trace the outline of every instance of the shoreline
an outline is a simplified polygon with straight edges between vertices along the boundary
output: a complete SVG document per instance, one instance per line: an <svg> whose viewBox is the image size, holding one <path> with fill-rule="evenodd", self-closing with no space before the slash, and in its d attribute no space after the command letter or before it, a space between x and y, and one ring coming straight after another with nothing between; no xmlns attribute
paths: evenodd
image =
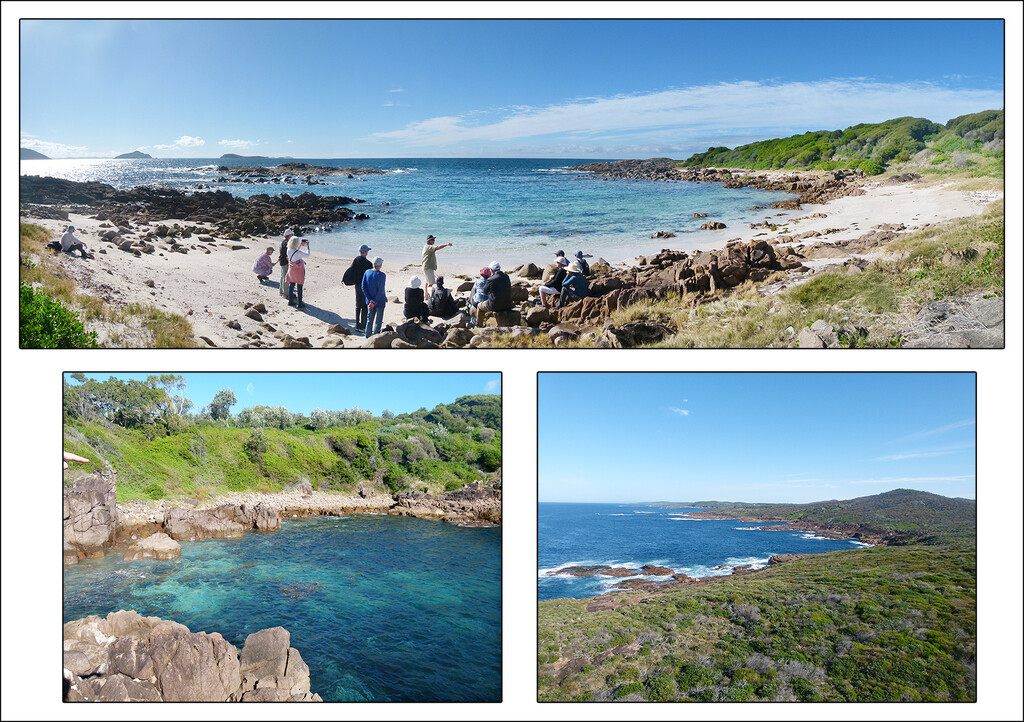
<svg viewBox="0 0 1024 722"><path fill-rule="evenodd" d="M87 260L58 253L56 261L82 291L115 306L148 305L170 314L178 314L190 321L197 343L215 347L286 347L296 341L303 346L363 347L365 339L354 330L354 288L343 285L341 278L352 259L318 253L314 234L304 290L305 310L293 309L278 293L278 266L266 284L259 284L251 270L252 263L266 246L278 247L281 237L228 239L217 236L192 237L170 244L158 238L153 252L136 255L101 237L113 230L110 223L74 211L67 216L95 258ZM733 241L798 244L803 238L826 245L858 238L882 225L901 227L900 232L909 232L934 224L981 213L988 204L1003 197L1003 191L960 191L951 189L952 183L943 183L867 181L859 185L863 195L847 195L797 209L765 209L765 220L754 228L736 226L664 238L639 239L604 255L618 269L635 266L641 257L668 248L689 252L721 249ZM478 279L480 267L497 259L507 272L531 261L543 269L554 250L518 251L496 258L477 253L458 254L447 248L438 257L439 269L456 298L468 295L455 292L465 281ZM413 274L422 276L418 255L375 248L370 254L383 256L389 302L384 311L384 325L402 324L404 290ZM120 338L123 329L101 322L96 324L100 345L132 345ZM43 226L58 238L68 222L57 218L39 218L22 214L21 221ZM162 225L186 224L179 218L134 225L131 240ZM871 254L845 253L841 256L814 260L815 269ZM513 281L529 283L533 294L540 280L528 280L512 273ZM592 253L591 264L599 257Z"/></svg>

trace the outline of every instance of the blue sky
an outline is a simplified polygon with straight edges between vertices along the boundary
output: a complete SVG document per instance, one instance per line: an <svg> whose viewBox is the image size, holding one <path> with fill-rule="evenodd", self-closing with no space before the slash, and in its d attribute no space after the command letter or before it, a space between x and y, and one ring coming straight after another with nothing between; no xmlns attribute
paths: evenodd
<svg viewBox="0 0 1024 722"><path fill-rule="evenodd" d="M315 158L374 157L684 157L713 145L733 146L758 139L911 115L942 122L958 115L1003 106L1003 22L999 20L782 20L748 21L682 20L396 20L225 20L68 21L38 20L20 22L20 143L52 157L107 157L138 148L157 157L218 157L224 153Z"/></svg>
<svg viewBox="0 0 1024 722"><path fill-rule="evenodd" d="M314 409L339 410L357 407L379 415L385 408L397 414L415 411L422 407L431 409L440 403L450 403L460 396L482 394L501 394L500 374L490 373L215 373L177 373L187 379L186 396L192 400L195 412L208 404L220 389L230 388L239 402L231 410L234 415L246 407L259 405L283 406L291 411L307 414ZM111 377L142 380L162 372L131 374L89 373L85 376L103 381Z"/></svg>
<svg viewBox="0 0 1024 722"><path fill-rule="evenodd" d="M975 378L973 374L912 373L720 374L539 374L539 500L590 502L695 501L806 502L867 496L902 487L946 495L975 499Z"/></svg>

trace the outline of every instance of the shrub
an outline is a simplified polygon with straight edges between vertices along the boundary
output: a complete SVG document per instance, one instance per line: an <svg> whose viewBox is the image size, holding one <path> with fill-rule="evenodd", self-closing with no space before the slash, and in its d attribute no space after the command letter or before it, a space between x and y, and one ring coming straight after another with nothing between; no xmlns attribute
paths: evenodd
<svg viewBox="0 0 1024 722"><path fill-rule="evenodd" d="M87 332L76 314L65 307L59 302L23 283L19 284L20 348L97 348L96 332Z"/></svg>
<svg viewBox="0 0 1024 722"><path fill-rule="evenodd" d="M655 673L648 677L645 684L646 688L646 696L649 701L667 701L673 699L676 693L676 686L671 676L666 673Z"/></svg>
<svg viewBox="0 0 1024 722"><path fill-rule="evenodd" d="M262 463L263 454L267 451L269 444L265 433L262 428L252 428L247 439L243 444L243 449L249 460L258 465Z"/></svg>
<svg viewBox="0 0 1024 722"><path fill-rule="evenodd" d="M642 684L638 682L631 682L618 687L613 695L616 700L635 693L643 692L644 688Z"/></svg>
<svg viewBox="0 0 1024 722"><path fill-rule="evenodd" d="M164 487L157 483L151 483L142 490L145 497L151 500L158 500L163 498L167 495Z"/></svg>

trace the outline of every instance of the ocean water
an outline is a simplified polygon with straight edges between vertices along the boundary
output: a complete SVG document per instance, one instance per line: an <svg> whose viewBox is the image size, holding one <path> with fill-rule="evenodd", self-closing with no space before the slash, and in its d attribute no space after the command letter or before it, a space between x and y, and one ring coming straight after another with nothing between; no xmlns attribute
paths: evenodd
<svg viewBox="0 0 1024 722"><path fill-rule="evenodd" d="M867 546L856 540L830 540L799 529L798 525L783 531L757 530L757 524L728 520L687 519L683 516L697 508L671 509L637 505L540 503L538 507L538 599L592 597L611 592L613 584L633 578L550 576L550 572L572 565L604 565L635 568L650 564L672 568L674 572L700 577L730 574L736 565L766 566L771 555L786 553L816 553ZM671 577L644 577L661 581Z"/></svg>
<svg viewBox="0 0 1024 722"><path fill-rule="evenodd" d="M21 161L21 173L59 177L77 181L96 180L121 188L157 182L187 190L202 182L244 198L259 193L297 195L306 191L322 195L345 195L367 201L352 208L370 215L370 220L343 224L330 231L313 234L317 251L347 257L364 242L386 256L411 257L419 253L427 234L437 235L439 243L454 242L451 252L496 258L545 261L559 248L571 255L579 250L614 261L667 246L683 250L723 245L738 229L780 211L750 210L794 195L753 189L725 189L719 184L643 181L602 181L587 173L568 171L567 167L594 161L576 159L228 159L178 159ZM390 173L350 179L338 176L321 178L327 185L214 183L219 165L274 165L289 160L335 167L377 167ZM725 231L699 231L700 225L709 220L725 222ZM670 242L649 238L656 230L677 234ZM708 218L693 219L694 213L708 213Z"/></svg>
<svg viewBox="0 0 1024 722"><path fill-rule="evenodd" d="M354 515L343 518L323 517L285 521L279 532L251 532L240 538L183 543L179 559L123 562L117 554L80 562L64 572L64 621L126 609L177 621L196 631L218 632L240 649L247 635L267 627L284 626L311 670L311 689L327 701L501 701L501 536L499 528L462 528L433 521L387 516Z"/></svg>

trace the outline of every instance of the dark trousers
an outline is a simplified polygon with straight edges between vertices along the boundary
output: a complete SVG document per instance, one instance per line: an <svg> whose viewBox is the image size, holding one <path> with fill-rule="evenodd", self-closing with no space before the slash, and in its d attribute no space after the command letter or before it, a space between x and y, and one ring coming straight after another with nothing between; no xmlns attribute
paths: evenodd
<svg viewBox="0 0 1024 722"><path fill-rule="evenodd" d="M303 285L290 282L288 285L288 289L287 298L289 302L296 299L297 294L297 304L301 305L302 303Z"/></svg>
<svg viewBox="0 0 1024 722"><path fill-rule="evenodd" d="M403 314L406 319L414 318L418 318L422 324L429 324L429 308L426 303L419 303L411 307L407 304Z"/></svg>
<svg viewBox="0 0 1024 722"><path fill-rule="evenodd" d="M356 327L360 329L365 328L367 320L367 303L364 295L360 287L358 285L355 290L356 298L356 306L355 323Z"/></svg>

